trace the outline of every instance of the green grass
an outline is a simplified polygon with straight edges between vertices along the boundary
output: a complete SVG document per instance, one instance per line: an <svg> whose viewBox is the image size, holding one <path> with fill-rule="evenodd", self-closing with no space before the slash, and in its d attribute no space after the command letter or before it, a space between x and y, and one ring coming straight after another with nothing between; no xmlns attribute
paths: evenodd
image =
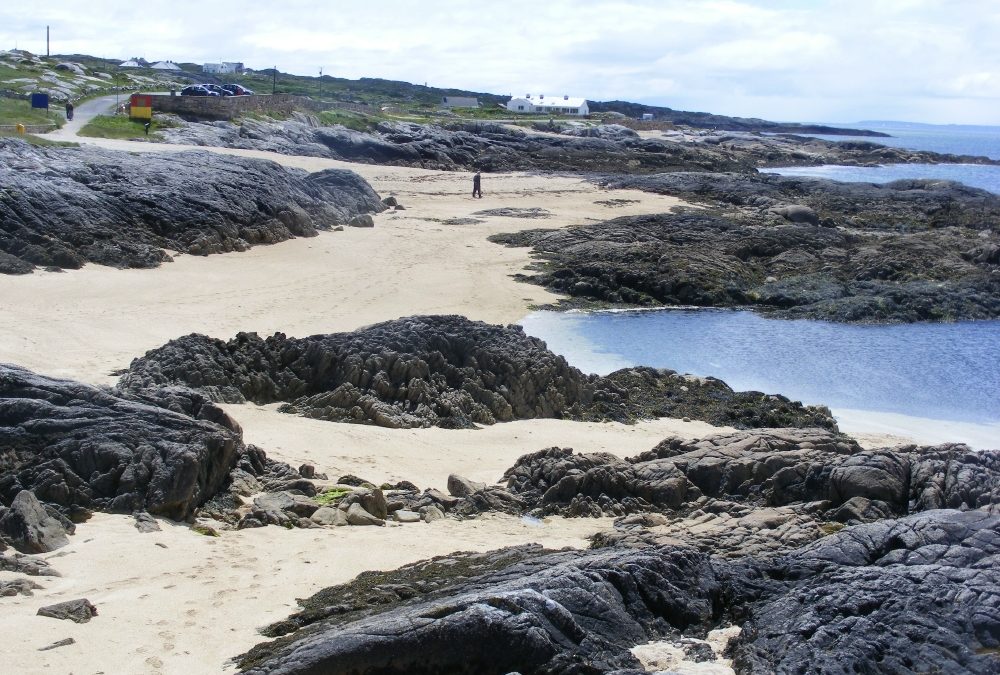
<svg viewBox="0 0 1000 675"><path fill-rule="evenodd" d="M346 110L333 109L318 113L318 118L322 124L326 126L339 125L358 131L371 131L379 122L384 120L384 118Z"/></svg>
<svg viewBox="0 0 1000 675"><path fill-rule="evenodd" d="M64 141L53 141L48 139L43 136L39 136L31 134L18 134L14 132L7 132L0 129L0 137L4 137L19 138L29 144L42 147L79 147L79 143Z"/></svg>
<svg viewBox="0 0 1000 675"><path fill-rule="evenodd" d="M322 506L326 506L334 504L346 495L353 491L346 488L332 488L316 496L314 500Z"/></svg>
<svg viewBox="0 0 1000 675"><path fill-rule="evenodd" d="M146 138L143 120L133 120L124 115L102 115L96 117L81 129L78 135L98 138L121 139L127 139ZM156 134L158 130L174 126L174 124L158 120L154 117L150 129L149 138L159 138Z"/></svg>
<svg viewBox="0 0 1000 675"><path fill-rule="evenodd" d="M0 125L15 125L19 123L30 125L54 123L58 126L63 122L62 116L51 107L49 113L42 109L32 109L28 100L0 98Z"/></svg>

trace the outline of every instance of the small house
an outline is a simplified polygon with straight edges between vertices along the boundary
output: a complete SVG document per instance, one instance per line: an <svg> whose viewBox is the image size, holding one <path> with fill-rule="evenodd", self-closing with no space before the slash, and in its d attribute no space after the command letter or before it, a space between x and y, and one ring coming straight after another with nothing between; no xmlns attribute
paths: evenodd
<svg viewBox="0 0 1000 675"><path fill-rule="evenodd" d="M241 62L222 62L220 63L207 63L203 64L203 73L212 74L239 74L244 72L244 64Z"/></svg>
<svg viewBox="0 0 1000 675"><path fill-rule="evenodd" d="M151 65L152 69L162 70L181 71L180 67L171 61L161 61Z"/></svg>
<svg viewBox="0 0 1000 675"><path fill-rule="evenodd" d="M130 59L119 64L119 68L142 68L141 64L135 59Z"/></svg>
<svg viewBox="0 0 1000 675"><path fill-rule="evenodd" d="M570 115L585 116L589 114L589 108L586 99L566 96L558 97L548 97L541 95L534 96L529 94L522 98L513 98L506 104L506 108L511 112L523 114L532 113L539 113L553 115Z"/></svg>

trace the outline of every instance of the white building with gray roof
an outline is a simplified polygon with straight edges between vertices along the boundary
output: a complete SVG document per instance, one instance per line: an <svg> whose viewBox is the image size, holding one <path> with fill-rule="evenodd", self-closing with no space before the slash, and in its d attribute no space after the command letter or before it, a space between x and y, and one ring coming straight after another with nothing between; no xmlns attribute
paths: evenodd
<svg viewBox="0 0 1000 675"><path fill-rule="evenodd" d="M589 114L589 108L586 100L582 98L565 96L547 97L543 95L537 95L528 94L523 98L512 98L505 106L512 112L521 114L536 113L555 115L570 115L585 116Z"/></svg>

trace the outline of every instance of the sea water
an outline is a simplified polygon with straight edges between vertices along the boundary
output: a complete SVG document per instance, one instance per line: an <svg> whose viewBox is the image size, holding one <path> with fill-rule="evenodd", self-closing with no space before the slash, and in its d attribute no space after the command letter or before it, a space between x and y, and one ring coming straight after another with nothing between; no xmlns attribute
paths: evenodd
<svg viewBox="0 0 1000 675"><path fill-rule="evenodd" d="M522 321L527 332L547 341L549 347L586 372L606 373L626 366L645 365L720 378L736 389L779 393L806 403L829 405L844 431L896 433L930 443L960 440L976 447L1000 448L1000 321L882 326L859 326L807 320L775 320L746 311L669 309L656 311L534 313ZM907 148L957 154L983 155L1000 160L1000 127L939 126L898 123L862 123L856 126L892 133L892 137L859 139ZM1000 193L1000 166L954 165L888 165L874 168L833 166L777 169L780 173L822 176L838 180L884 182L904 178L933 178L954 180Z"/></svg>
<svg viewBox="0 0 1000 675"><path fill-rule="evenodd" d="M652 311L586 312L535 312L522 321L525 331L546 341L550 349L565 356L571 364L587 372L604 374L623 367L645 365L722 379L735 389L779 393L804 403L829 405L837 416L849 410L855 418L859 411L895 415L896 425L905 427L906 417L957 423L957 427L978 428L972 437L934 436L943 440L963 440L979 446L1000 447L1000 321L989 321L878 326L840 324L822 321L769 319L748 311L697 309L671 309Z"/></svg>
<svg viewBox="0 0 1000 675"><path fill-rule="evenodd" d="M980 156L1000 160L1000 127L986 126L913 124L897 122L862 122L852 126L888 133L891 137L853 137L822 135L816 137L832 141L865 141L895 147L944 153ZM768 168L767 172L788 175L822 177L841 181L883 183L901 179L922 178L952 180L1000 194L1000 166L969 164L888 164L874 167L829 165L809 167Z"/></svg>

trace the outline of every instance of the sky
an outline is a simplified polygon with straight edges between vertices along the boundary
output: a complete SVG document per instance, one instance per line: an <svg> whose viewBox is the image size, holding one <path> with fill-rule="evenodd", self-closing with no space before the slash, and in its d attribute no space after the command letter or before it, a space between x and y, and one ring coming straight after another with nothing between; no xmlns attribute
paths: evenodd
<svg viewBox="0 0 1000 675"><path fill-rule="evenodd" d="M193 62L240 61L253 68L271 68L304 75L323 73L345 78L376 77L500 94L578 95L592 101L620 99L674 108L776 120L844 123L871 120L1000 125L1000 0L503 0L483 3L472 0L285 1L185 0L151 3L98 0L49 0L38 5L16 1L0 3L0 49L21 48L45 54L45 25L52 26L52 53Z"/></svg>

